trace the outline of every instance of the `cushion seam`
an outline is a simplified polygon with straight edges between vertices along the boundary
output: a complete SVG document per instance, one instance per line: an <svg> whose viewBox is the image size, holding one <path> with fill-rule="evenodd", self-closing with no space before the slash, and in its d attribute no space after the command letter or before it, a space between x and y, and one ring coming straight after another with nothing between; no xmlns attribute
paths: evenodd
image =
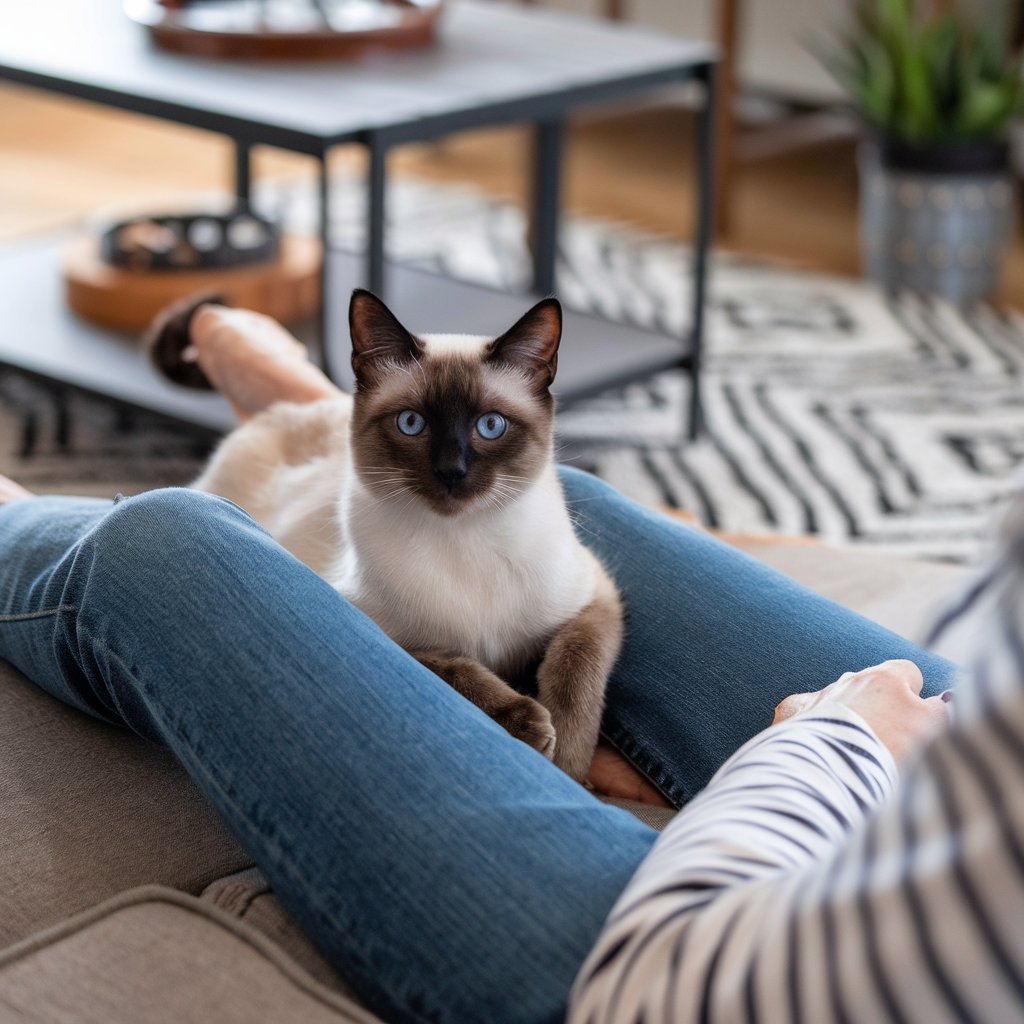
<svg viewBox="0 0 1024 1024"><path fill-rule="evenodd" d="M376 1020L369 1012L353 1004L340 1006L335 1003L336 997L313 979L283 950L262 934L254 934L251 926L243 924L221 910L186 894L161 887L143 886L113 898L38 933L0 953L0 972L20 961L85 931L94 925L124 910L156 903L163 903L210 922L235 936L265 961L273 965L286 980L329 1009L345 1014L353 1021L369 1022Z"/></svg>

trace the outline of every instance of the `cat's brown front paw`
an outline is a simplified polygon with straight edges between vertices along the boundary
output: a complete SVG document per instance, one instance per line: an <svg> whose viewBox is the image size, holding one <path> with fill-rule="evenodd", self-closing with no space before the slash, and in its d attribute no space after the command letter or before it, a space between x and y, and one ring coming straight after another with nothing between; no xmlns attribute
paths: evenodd
<svg viewBox="0 0 1024 1024"><path fill-rule="evenodd" d="M495 713L494 719L513 736L537 750L549 760L553 759L556 745L556 735L549 711L537 701L527 696L521 696L509 702L506 707Z"/></svg>

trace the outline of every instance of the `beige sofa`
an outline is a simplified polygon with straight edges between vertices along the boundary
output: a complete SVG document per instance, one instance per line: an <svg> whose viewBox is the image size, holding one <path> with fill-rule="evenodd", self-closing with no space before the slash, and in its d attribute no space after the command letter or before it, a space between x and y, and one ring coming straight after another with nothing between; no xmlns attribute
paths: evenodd
<svg viewBox="0 0 1024 1024"><path fill-rule="evenodd" d="M377 1020L358 1004L342 978L322 959L278 902L247 855L230 836L181 769L163 749L62 706L0 662L0 1024L10 1021L87 1024L258 1024L283 1021L324 1022ZM922 615L925 598L953 583L959 571L945 567L863 558L819 548L752 544L751 551L819 589L906 631L913 629L906 610Z"/></svg>
<svg viewBox="0 0 1024 1024"><path fill-rule="evenodd" d="M0 675L0 1020L110 1024L156 1022L368 1021L373 1019L350 998L345 986L292 923L251 863L177 764L165 750L64 707L4 665Z"/></svg>

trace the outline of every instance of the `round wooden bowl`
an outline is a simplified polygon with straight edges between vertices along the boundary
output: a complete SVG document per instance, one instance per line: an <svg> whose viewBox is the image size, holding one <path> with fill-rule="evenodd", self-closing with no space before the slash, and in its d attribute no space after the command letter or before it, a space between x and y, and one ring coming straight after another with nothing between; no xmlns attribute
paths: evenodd
<svg viewBox="0 0 1024 1024"><path fill-rule="evenodd" d="M360 5L359 18L345 18L344 0L320 0L324 9L337 12L331 26L316 24L316 18L311 16L308 22L261 22L257 2L246 5L210 2L181 7L170 6L157 0L124 0L124 10L134 20L146 26L154 42L163 49L204 57L281 60L352 59L372 50L422 48L435 42L444 0L365 0ZM309 5L312 16L317 8Z"/></svg>
<svg viewBox="0 0 1024 1024"><path fill-rule="evenodd" d="M196 271L138 271L110 266L100 258L98 238L88 234L73 239L63 251L62 266L67 304L78 315L95 324L131 334L143 331L158 312L173 302L202 291L222 293L230 304L264 313L284 323L293 323L317 312L320 304L320 246L318 240L308 236L284 235L278 259L262 264Z"/></svg>

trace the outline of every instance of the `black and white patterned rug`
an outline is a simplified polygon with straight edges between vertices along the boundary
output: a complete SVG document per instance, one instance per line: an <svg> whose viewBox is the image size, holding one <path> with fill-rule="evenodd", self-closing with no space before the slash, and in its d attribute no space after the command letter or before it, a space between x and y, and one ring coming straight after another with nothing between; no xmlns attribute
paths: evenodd
<svg viewBox="0 0 1024 1024"><path fill-rule="evenodd" d="M717 257L712 273L705 394L708 433L694 445L679 442L688 391L680 374L667 374L568 410L559 417L559 437L575 463L592 469L644 503L685 506L710 526L745 532L816 533L833 542L879 551L956 561L973 558L990 532L994 512L1015 486L1012 470L1024 453L1024 318L982 307L962 314L940 303L906 297L889 300L867 284ZM209 441L148 416L126 417L91 399L57 394L9 374L0 374L0 468L39 488L106 494L186 481L204 458ZM391 256L456 276L522 290L530 272L519 209L469 189L400 180L389 198ZM568 305L678 332L684 326L689 250L675 241L592 219L570 218L563 229L558 293ZM362 196L357 183L339 182L332 234L340 245L359 246L362 240ZM266 188L261 199L299 227L313 223L312 196L302 188Z"/></svg>

